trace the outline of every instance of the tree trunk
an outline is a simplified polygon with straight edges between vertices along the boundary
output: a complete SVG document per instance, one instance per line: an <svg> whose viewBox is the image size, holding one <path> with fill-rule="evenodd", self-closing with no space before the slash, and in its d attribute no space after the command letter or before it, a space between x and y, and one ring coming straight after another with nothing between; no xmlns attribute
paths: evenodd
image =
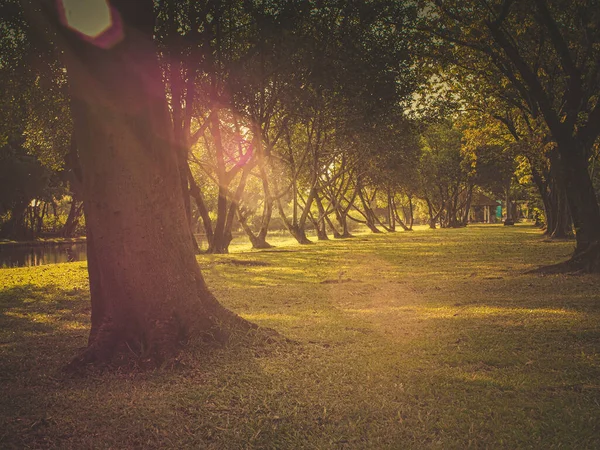
<svg viewBox="0 0 600 450"><path fill-rule="evenodd" d="M329 199L332 204L334 212L336 219L342 230L341 234L328 216L324 217L329 226L332 231L334 238L339 239L348 238L353 236L349 232L348 227L347 220L346 216L347 214L336 199Z"/></svg>
<svg viewBox="0 0 600 450"><path fill-rule="evenodd" d="M400 217L396 206L394 206L394 210L391 212L395 215L395 219L404 231L412 231Z"/></svg>
<svg viewBox="0 0 600 450"><path fill-rule="evenodd" d="M396 231L396 215L397 215L395 206L394 197L389 188L388 187L387 196L387 215L388 223L390 231ZM405 228L404 224L400 223L401 227Z"/></svg>
<svg viewBox="0 0 600 450"><path fill-rule="evenodd" d="M153 3L116 1L111 4L119 11L123 30L123 40L108 49L99 48L64 29L59 39L68 72L72 98L71 104L83 181L82 188L91 253L88 267L92 288L92 331L87 349L73 361L74 365L111 359L124 344L147 357L159 362L174 356L183 340L194 333L215 333L217 322L249 326L245 321L222 307L207 289L195 258L189 224L184 205L181 181L170 121L154 45L151 40L154 22Z"/></svg>
<svg viewBox="0 0 600 450"><path fill-rule="evenodd" d="M432 204L428 197L425 197L426 203L427 203L428 211L429 216L428 223L430 229L436 229L436 224L437 220L439 217L440 213L435 214L434 211Z"/></svg>
<svg viewBox="0 0 600 450"><path fill-rule="evenodd" d="M557 239L566 239L573 237L571 216L568 207L566 192L555 183L555 189L553 193L553 219L552 228L549 232L550 238Z"/></svg>
<svg viewBox="0 0 600 450"><path fill-rule="evenodd" d="M265 236L261 236L260 232L256 234L252 230L247 222L247 218L243 214L238 207L238 220L244 231L247 235L252 245L252 249L263 249L272 248L272 246L266 241Z"/></svg>
<svg viewBox="0 0 600 450"><path fill-rule="evenodd" d="M359 189L358 194L362 204L365 211L363 215L365 218L365 223L370 230L374 233L381 233L381 230L378 229L375 224L376 220L375 216L363 194L362 189Z"/></svg>
<svg viewBox="0 0 600 450"><path fill-rule="evenodd" d="M514 218L512 212L512 208L510 196L510 180L505 188L505 198L506 208L505 206L506 215L504 224L507 225L514 225Z"/></svg>
<svg viewBox="0 0 600 450"><path fill-rule="evenodd" d="M576 268L592 272L600 272L600 210L588 169L587 153L583 147L574 140L559 143L560 163L568 204L576 234L576 249L570 264Z"/></svg>
<svg viewBox="0 0 600 450"><path fill-rule="evenodd" d="M218 188L217 209L217 218L215 224L213 238L209 243L208 253L218 254L223 253L227 253L227 247L225 244L226 237L225 232L226 217L228 209L228 188L220 184Z"/></svg>
<svg viewBox="0 0 600 450"><path fill-rule="evenodd" d="M83 207L83 205L78 201L77 197L73 194L69 212L67 219L59 234L63 237L68 238L73 236L76 229L79 224L79 220Z"/></svg>
<svg viewBox="0 0 600 450"><path fill-rule="evenodd" d="M247 223L247 218L242 213L238 206L238 219L243 229L248 236L252 244L252 248L257 249L267 249L273 247L266 240L269 224L272 216L273 204L273 199L271 195L266 171L264 167L264 162L262 154L259 158L258 162L260 177L262 182L264 197L263 211L261 219L261 224L258 233L255 234Z"/></svg>
<svg viewBox="0 0 600 450"><path fill-rule="evenodd" d="M208 209L201 191L193 177L193 175L189 167L189 164L186 164L186 168L188 175L190 190L190 195L194 198L199 214L202 219L203 225L205 232L206 237L209 244L213 241L213 232L212 221L210 217Z"/></svg>
<svg viewBox="0 0 600 450"><path fill-rule="evenodd" d="M471 206L472 199L473 185L469 184L467 192L466 200L462 220L462 226L466 226L468 225L469 217Z"/></svg>
<svg viewBox="0 0 600 450"><path fill-rule="evenodd" d="M342 211L338 214L336 214L336 218L342 229L342 233L339 237L343 239L353 237L349 230L348 221L348 214L346 211Z"/></svg>
<svg viewBox="0 0 600 450"><path fill-rule="evenodd" d="M38 204L37 208L35 209L36 213L36 218L35 234L36 236L40 236L43 230L43 220L46 214L48 204L45 202L41 204L41 210Z"/></svg>
<svg viewBox="0 0 600 450"><path fill-rule="evenodd" d="M549 173L544 170L540 173L536 168L531 158L528 158L531 168L532 178L542 200L544 208L545 224L546 230L545 228L544 234L550 235L554 227L554 211L550 196L550 186ZM539 221L536 217L536 223Z"/></svg>
<svg viewBox="0 0 600 450"><path fill-rule="evenodd" d="M408 212L408 216L407 218L405 214L405 218L407 225L408 229L405 231L413 231L414 217L414 211L412 199L412 195L408 195L408 208L409 206Z"/></svg>
<svg viewBox="0 0 600 450"><path fill-rule="evenodd" d="M318 241L319 240L329 240L325 226L324 220L323 220L318 217L314 217L313 213L309 214L309 219L313 225L315 229Z"/></svg>
<svg viewBox="0 0 600 450"><path fill-rule="evenodd" d="M286 228L299 244L305 245L306 244L312 244L313 242L308 239L306 235L305 231L303 227L299 227L296 223L291 222L285 213L281 200L277 197L276 203L278 208L279 214Z"/></svg>
<svg viewBox="0 0 600 450"><path fill-rule="evenodd" d="M549 179L548 187L549 191L548 202L551 210L552 222L549 226L546 232L551 238L564 239L573 236L572 225L566 192L564 176L561 171L561 161L557 150L553 149L549 156L550 166L547 176Z"/></svg>
<svg viewBox="0 0 600 450"><path fill-rule="evenodd" d="M330 240L327 234L326 225L326 212L323 206L322 201L318 193L315 196L315 201L319 214L318 218L315 220L314 224L317 232L317 236L318 240Z"/></svg>
<svg viewBox="0 0 600 450"><path fill-rule="evenodd" d="M250 166L246 166L242 172L238 186L229 204L223 231L223 237L220 244L221 251L217 253L228 253L228 248L232 240L232 230L233 224L239 204L241 198L245 189L246 184L251 168Z"/></svg>

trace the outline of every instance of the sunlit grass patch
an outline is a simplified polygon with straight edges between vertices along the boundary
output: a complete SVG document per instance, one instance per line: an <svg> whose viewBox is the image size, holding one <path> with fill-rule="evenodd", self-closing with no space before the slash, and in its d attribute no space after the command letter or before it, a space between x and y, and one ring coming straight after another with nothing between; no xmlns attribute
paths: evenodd
<svg viewBox="0 0 600 450"><path fill-rule="evenodd" d="M411 233L368 235L301 246L282 236L270 240L277 248L265 251L251 250L249 244L235 242L229 255L199 255L198 260L209 285L226 306L259 325L273 328L292 341L259 345L236 337L224 348L189 347L182 355L178 369L141 373L99 372L82 379L67 378L60 369L86 342L89 312L85 263L0 270L0 447L117 448L507 448L600 448L600 288L598 276L528 275L529 268L560 261L573 250L571 242L545 242L536 228L520 225L515 227L475 226L457 230L429 230L424 227Z"/></svg>

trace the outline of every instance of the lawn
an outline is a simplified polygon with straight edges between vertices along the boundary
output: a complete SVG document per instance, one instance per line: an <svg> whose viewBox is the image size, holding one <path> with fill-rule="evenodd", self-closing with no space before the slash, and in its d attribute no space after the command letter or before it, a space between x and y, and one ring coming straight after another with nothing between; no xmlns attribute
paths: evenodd
<svg viewBox="0 0 600 450"><path fill-rule="evenodd" d="M276 238L276 249L252 252L247 245L235 243L232 254L197 257L208 283L225 305L257 324L273 328L290 340L265 343L235 337L222 349L195 344L186 350L178 367L144 372L96 371L85 377L72 377L61 369L87 341L89 310L85 262L0 270L0 448L169 448L378 449L553 448L600 449L600 277L595 275L528 275L527 270L566 259L575 244L571 242L547 242L536 228L525 225L510 227L487 225L455 230L422 230L377 235L361 234L352 239L299 246L288 239Z"/></svg>

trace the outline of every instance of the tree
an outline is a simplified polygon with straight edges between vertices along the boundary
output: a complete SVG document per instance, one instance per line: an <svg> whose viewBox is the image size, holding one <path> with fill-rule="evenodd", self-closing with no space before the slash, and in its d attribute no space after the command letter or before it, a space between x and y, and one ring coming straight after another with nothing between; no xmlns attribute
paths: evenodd
<svg viewBox="0 0 600 450"><path fill-rule="evenodd" d="M468 130L468 150L476 156L482 149L484 158L475 158L478 167L476 172L485 172L493 178L501 175L504 180L502 190L508 192L514 168L514 157L519 156L525 159L529 167L524 169L530 172L531 180L536 187L542 201L546 227L545 234L552 238L565 238L573 235L570 213L567 206L565 187L559 173L559 161L556 147L533 99L521 96L514 86L506 82L503 76L492 63L482 58L475 58L468 50L462 49L452 52L452 60L444 64L445 70L450 73L446 79L451 92L463 105L459 119ZM486 154L486 149L491 145L499 151ZM476 173L476 182L481 181L481 176ZM489 189L493 186L482 186ZM480 162L485 162L483 168Z"/></svg>
<svg viewBox="0 0 600 450"><path fill-rule="evenodd" d="M110 7L110 21L100 36L94 36L74 27L58 26L54 6L44 5L45 14L32 10L32 26L40 28L50 25L57 31L55 38L62 52L70 83L74 125L82 179L82 190L88 234L88 263L92 308L92 326L87 349L75 360L75 364L109 360L125 343L159 362L175 355L183 339L199 333L217 333L232 325L250 327L248 323L220 305L207 288L197 264L183 201L182 187L172 130L154 44L151 39L155 20L152 2L112 1Z"/></svg>
<svg viewBox="0 0 600 450"><path fill-rule="evenodd" d="M600 210L588 169L589 161L594 144L600 133L600 103L598 99L600 80L597 61L600 55L597 43L600 35L600 17L597 13L599 1L577 2L538 0L527 2L504 1L458 2L435 1L435 6L428 18L430 31L452 45L468 49L477 57L490 61L520 96L534 105L543 119L556 145L559 158L559 176L566 190L567 201L573 220L577 243L573 257L566 263L556 269L600 271Z"/></svg>

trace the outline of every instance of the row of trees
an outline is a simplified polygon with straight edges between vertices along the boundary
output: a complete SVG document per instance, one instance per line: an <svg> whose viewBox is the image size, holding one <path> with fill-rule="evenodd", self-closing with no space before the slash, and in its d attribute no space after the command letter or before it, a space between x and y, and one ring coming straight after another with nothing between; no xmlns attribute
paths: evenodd
<svg viewBox="0 0 600 450"><path fill-rule="evenodd" d="M162 48L168 48L162 58L178 143L185 202L189 191L194 201L195 216L201 218L211 253L227 252L234 220L239 222L256 248L267 247L266 235L273 212L277 211L285 228L301 243L309 243L304 230L310 222L324 238L326 223L338 236L348 236L348 216L356 197L364 196L361 185L369 155L393 139L401 146L408 138L397 130L405 126L400 110L417 83L409 43L419 44L412 38L416 9L397 2L382 1L375 4L333 1L324 3L290 2L264 4L244 2L194 4L183 7L167 6L159 12ZM400 23L390 23L390 17L400 17ZM190 23L190 33L178 25ZM364 221L371 223L371 218L366 211ZM337 229L330 218L336 215Z"/></svg>
<svg viewBox="0 0 600 450"><path fill-rule="evenodd" d="M256 248L268 247L266 236L274 211L280 217L281 223L300 243L308 243L306 227L315 228L319 237L349 237L349 221L363 222L372 230L411 229L416 209L426 215L430 225L457 226L465 224L469 196L475 184L486 184L463 147L461 132L447 120L434 123L429 116L407 117L406 110L413 107L415 89L429 74L416 68L416 57L425 54L425 38L416 31L417 10L402 3L389 1L373 4L333 1L318 7L306 2L287 2L268 6L245 2L165 3L156 9L157 23L155 31L163 79L167 91L184 200L191 225L201 221L209 252L226 253L234 226L240 225ZM7 103L7 124L14 108L23 104L21 124L6 132L5 158L17 163L13 142L21 141L16 147L47 173L46 178L31 174L4 179L20 194L19 201L3 201L3 237L30 238L41 232L69 236L74 230L82 209L77 192L77 160L71 144L71 125L65 75L46 44L41 46L39 36L27 32L19 11L14 9L5 25L16 31L14 37L3 42L8 53L19 46L6 70L14 97ZM61 221L55 205L67 193L70 208L63 207ZM45 211L53 211L55 216L42 227ZM31 67L32 57L41 61Z"/></svg>
<svg viewBox="0 0 600 450"><path fill-rule="evenodd" d="M597 74L595 70L594 17L589 3L575 4L559 13L559 5L542 3L516 6L511 1L478 5L420 5L429 14L419 14L415 6L387 0L370 4L333 1L319 5L303 2L260 3L244 2L164 3L158 6L156 36L180 161L181 179L190 222L201 220L211 252L226 252L233 224L239 222L256 247L267 246L266 233L273 211L280 213L284 226L301 242L306 242L304 227L313 226L323 238L328 227L335 237L348 235L347 218L360 220L372 228L410 227L412 214L400 216L397 208L412 211L415 199L421 199L431 222L449 226L464 224L466 201L458 202L457 192L469 192L477 183L498 196L499 189L490 189L489 174L510 180L510 161L500 161L518 156L530 182L535 185L549 235L564 238L572 234L574 210L592 218L598 148L595 135ZM75 230L81 209L69 172L71 131L65 73L49 45L29 32L16 2L3 2L4 33L2 79L9 96L4 96L2 153L5 185L18 188L1 190L1 236L24 239L43 232L68 236ZM444 110L438 104L445 95L447 103L464 110L457 119L464 135L431 149L436 126L429 123ZM559 141L566 147L581 146L579 167L588 174L566 181L567 166L575 157L560 156ZM406 110L415 106L414 90L420 85L429 91L421 103L433 103L436 110L407 118ZM586 243L578 242L578 252L595 239L586 218L574 221ZM496 154L487 160L506 169L474 168L478 151ZM567 192L586 182L588 195L574 194L571 202L587 201L588 206L569 206ZM385 226L372 207L374 198L389 211ZM564 35L569 19L580 32ZM439 162L446 173L439 172L432 157L453 159ZM484 128L477 139L468 138L476 127ZM501 132L494 120L506 128Z"/></svg>

